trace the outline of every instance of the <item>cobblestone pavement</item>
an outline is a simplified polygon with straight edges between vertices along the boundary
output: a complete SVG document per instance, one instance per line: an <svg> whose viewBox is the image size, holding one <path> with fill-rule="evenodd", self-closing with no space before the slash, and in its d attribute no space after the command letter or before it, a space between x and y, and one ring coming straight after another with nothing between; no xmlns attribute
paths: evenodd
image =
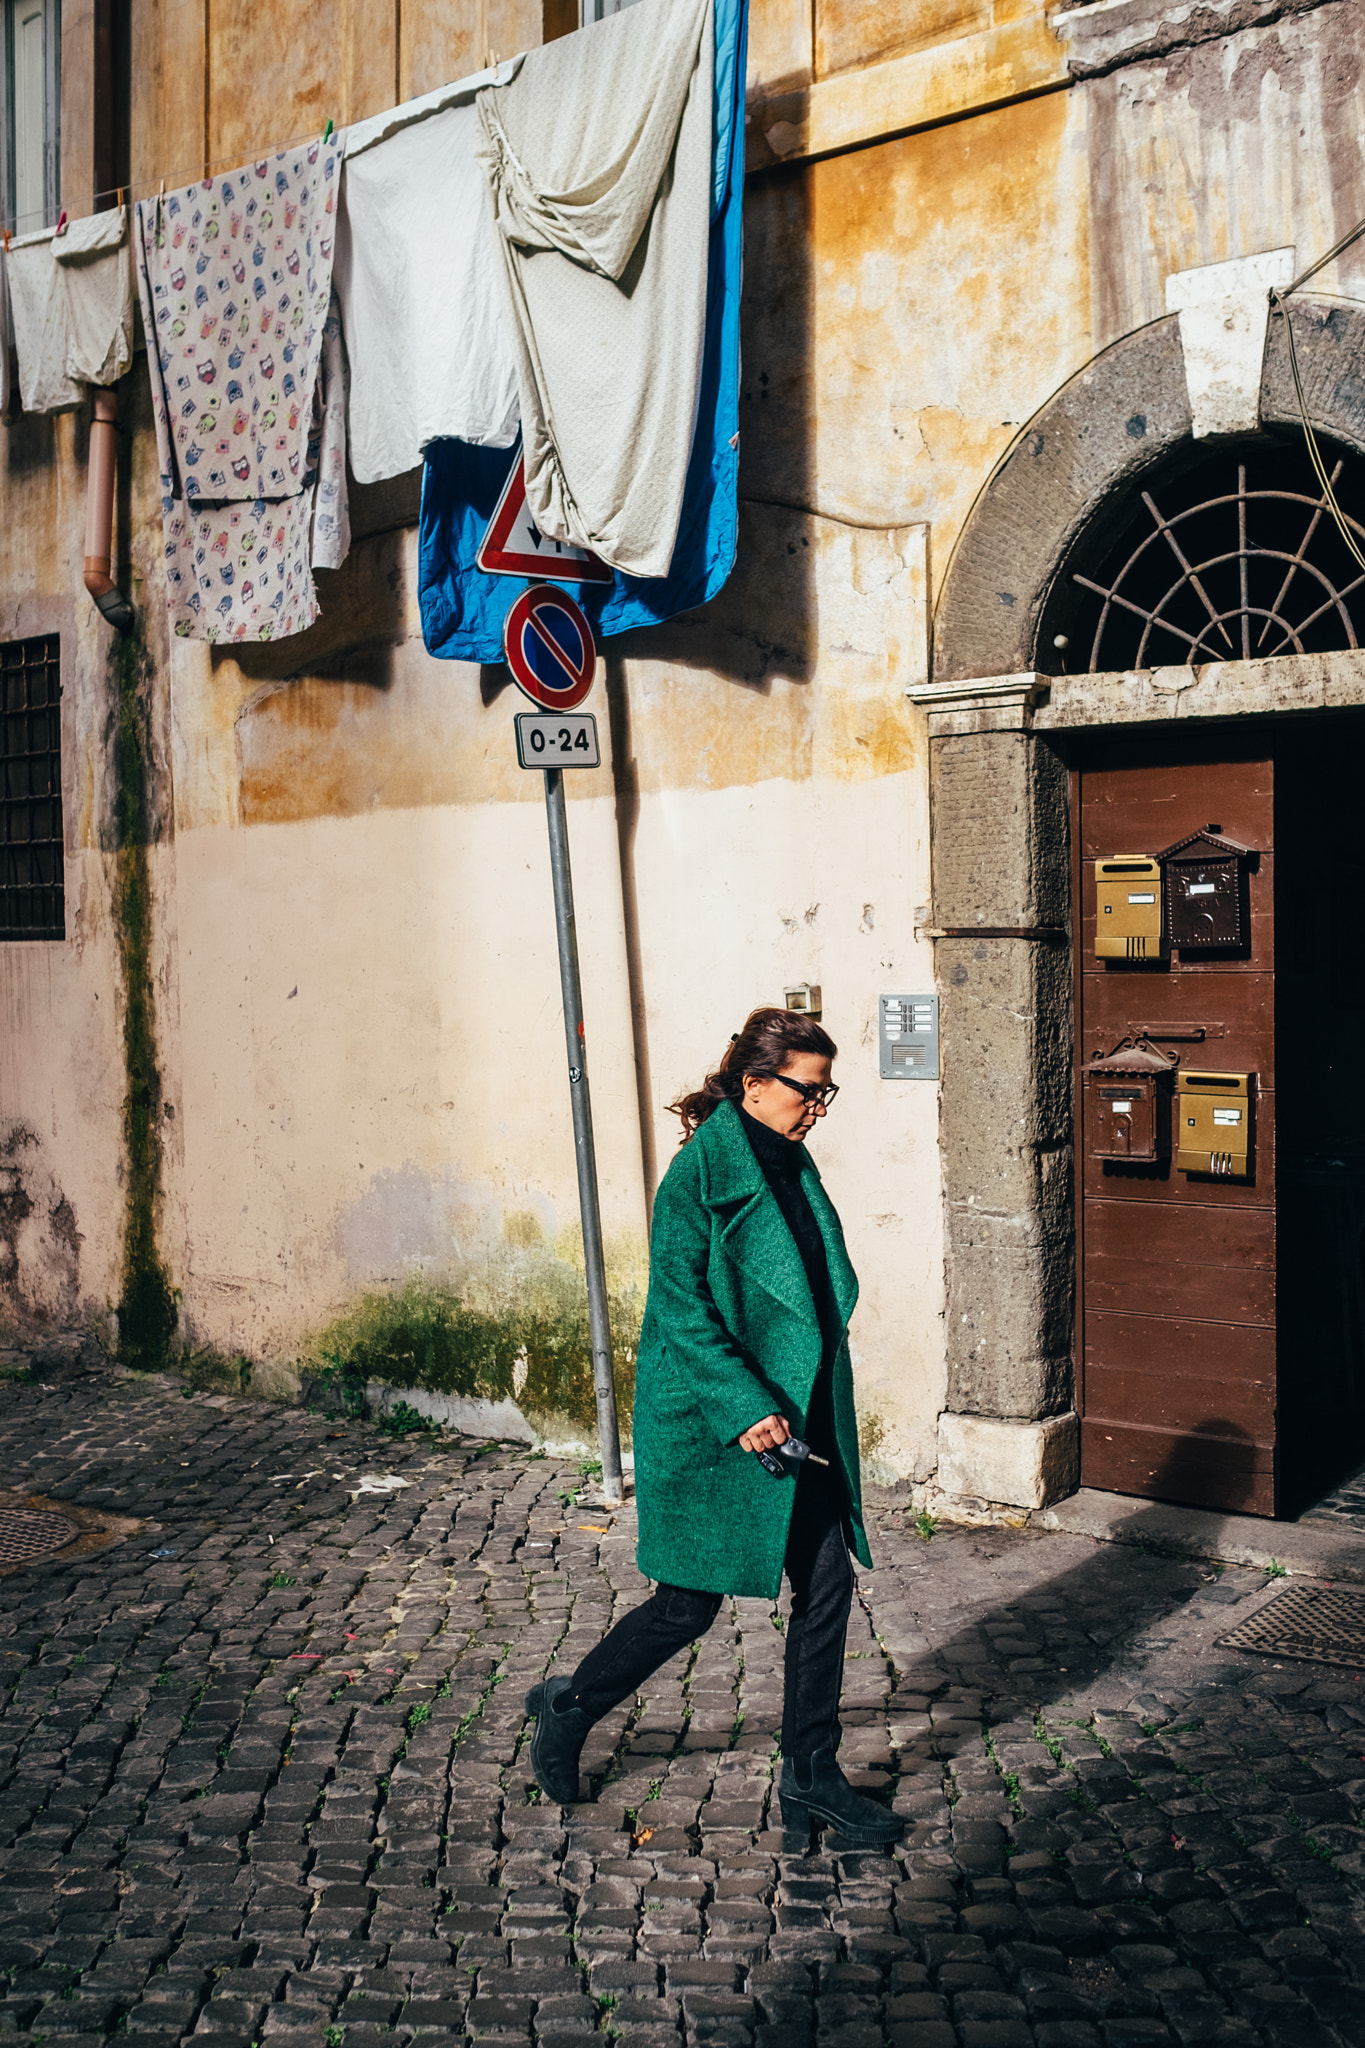
<svg viewBox="0 0 1365 2048"><path fill-rule="evenodd" d="M638 2048L701 2042L803 2048L1155 2048L1158 2043L1354 2048L1365 2042L1365 1702L1359 1675L1220 1652L1215 1640L1272 1591L1263 1577L1027 1529L941 1530L926 1543L894 1495L874 1503L875 1573L865 1574L849 1642L845 1765L908 1817L895 1854L804 1848L769 1825L783 1619L761 1602L733 1602L704 1641L595 1732L584 1761L597 1797L563 1812L538 1799L528 1774L522 1694L553 1660L566 1667L639 1592L631 1519L574 1498L574 1467L470 1442L388 1441L375 1430L256 1403L92 1380L0 1393L7 1485L149 1518L144 1531L105 1553L0 1579L3 1892L1 2036L128 2048L212 2035L215 2048L493 2041L577 2048L595 2034Z"/></svg>
<svg viewBox="0 0 1365 2048"><path fill-rule="evenodd" d="M1365 1466L1361 1466L1306 1511L1305 1520L1328 1520L1358 1525L1365 1532Z"/></svg>

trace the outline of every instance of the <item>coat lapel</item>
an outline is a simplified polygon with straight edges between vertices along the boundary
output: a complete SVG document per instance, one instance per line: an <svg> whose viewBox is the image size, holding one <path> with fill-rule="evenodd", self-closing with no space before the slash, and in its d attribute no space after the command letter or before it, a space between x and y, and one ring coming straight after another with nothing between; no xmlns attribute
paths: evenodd
<svg viewBox="0 0 1365 2048"><path fill-rule="evenodd" d="M750 1144L738 1120L742 1112L725 1102L708 1118L694 1142L701 1146L707 1170L702 1189L703 1200L720 1221L720 1236L728 1254L772 1296L799 1317L817 1328L814 1304L798 1250Z"/></svg>
<svg viewBox="0 0 1365 2048"><path fill-rule="evenodd" d="M807 1154L803 1167L803 1186L825 1246L831 1285L843 1325L847 1328L858 1298L859 1285L846 1248L838 1216L823 1188L822 1180L814 1160Z"/></svg>

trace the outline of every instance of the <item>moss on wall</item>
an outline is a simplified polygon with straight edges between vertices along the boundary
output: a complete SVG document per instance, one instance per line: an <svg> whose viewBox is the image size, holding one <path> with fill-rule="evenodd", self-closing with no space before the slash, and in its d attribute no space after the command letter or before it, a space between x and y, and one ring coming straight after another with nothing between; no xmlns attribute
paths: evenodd
<svg viewBox="0 0 1365 2048"><path fill-rule="evenodd" d="M161 1079L157 1062L155 996L152 963L152 896L149 859L149 752L147 734L152 670L140 630L117 639L109 660L114 703L115 839L112 908L122 979L125 1089L122 1111L124 1187L124 1243L118 1321L120 1358L136 1369L154 1370L164 1366L177 1320L177 1301L160 1257L157 1238L162 1196Z"/></svg>
<svg viewBox="0 0 1365 2048"><path fill-rule="evenodd" d="M487 1292L472 1284L443 1286L416 1277L397 1290L367 1293L309 1344L297 1367L306 1384L320 1374L359 1386L368 1381L471 1399L512 1399L538 1430L568 1422L589 1433L596 1430L596 1414L586 1292L581 1271L570 1259L547 1254L522 1263L518 1286ZM609 1260L609 1303L618 1412L624 1434L628 1434L645 1287L631 1259Z"/></svg>

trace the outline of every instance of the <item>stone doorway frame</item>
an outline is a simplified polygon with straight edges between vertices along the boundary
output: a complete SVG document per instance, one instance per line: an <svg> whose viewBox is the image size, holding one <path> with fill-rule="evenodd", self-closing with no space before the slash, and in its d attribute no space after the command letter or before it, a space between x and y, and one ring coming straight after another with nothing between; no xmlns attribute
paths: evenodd
<svg viewBox="0 0 1365 2048"><path fill-rule="evenodd" d="M988 1507L1041 1508L1077 1488L1080 1429L1074 1403L1075 1222L1073 1205L1071 872L1065 735L1105 728L1285 716L1365 706L1365 650L1133 672L1050 676L1042 652L1050 601L1082 539L1155 467L1198 438L1201 400L1185 316L1173 314L1119 340L1058 391L1017 438L978 497L950 563L936 614L932 679L906 693L928 713L933 907L925 935L934 939L941 1033L940 1125L946 1253L946 1404L938 1426L938 1489ZM1312 426L1365 456L1365 304L1307 296L1292 302L1295 341ZM1269 320L1259 378L1240 397L1240 431L1300 425L1282 318ZM1264 318L1265 287L1251 289L1252 318Z"/></svg>

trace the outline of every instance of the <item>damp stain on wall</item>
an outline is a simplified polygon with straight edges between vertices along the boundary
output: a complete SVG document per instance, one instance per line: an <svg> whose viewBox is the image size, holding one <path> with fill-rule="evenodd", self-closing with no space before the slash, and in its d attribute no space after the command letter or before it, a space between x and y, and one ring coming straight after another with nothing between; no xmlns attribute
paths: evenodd
<svg viewBox="0 0 1365 2048"><path fill-rule="evenodd" d="M122 1122L124 1201L121 1288L117 1314L119 1355L125 1364L147 1371L164 1366L179 1309L158 1248L158 1230L162 1206L162 1085L157 1056L155 991L152 958L153 896L149 856L150 831L148 718L153 668L140 633L121 637L110 654L111 692L114 715L115 841L111 905L121 980L124 1083Z"/></svg>

